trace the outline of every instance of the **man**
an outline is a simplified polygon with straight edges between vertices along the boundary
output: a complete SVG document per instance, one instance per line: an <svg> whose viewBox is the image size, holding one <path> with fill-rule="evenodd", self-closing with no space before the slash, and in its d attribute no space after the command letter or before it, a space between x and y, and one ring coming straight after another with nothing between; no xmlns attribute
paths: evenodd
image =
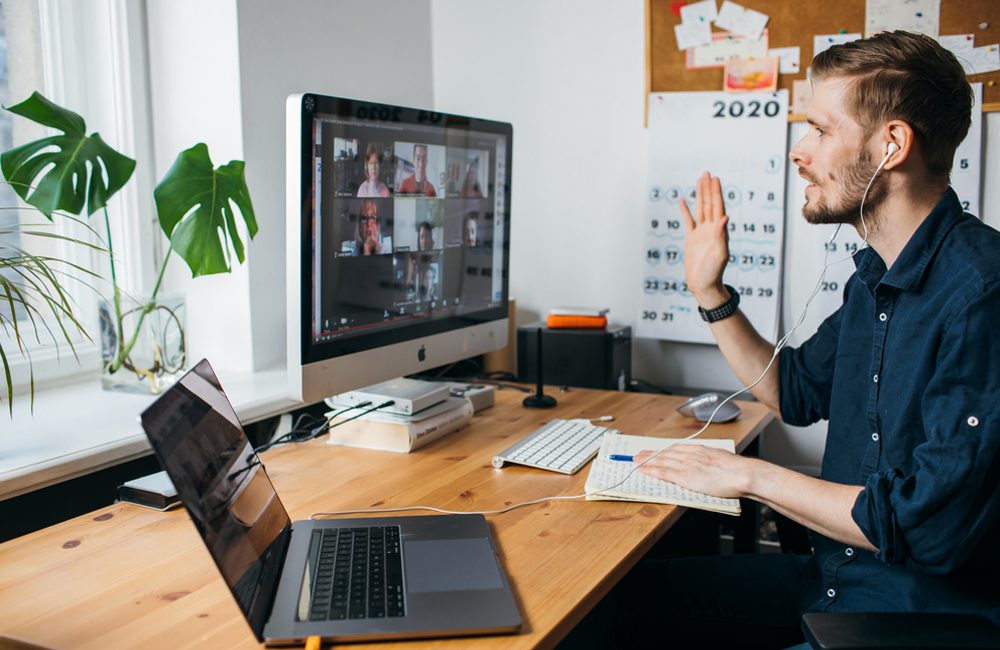
<svg viewBox="0 0 1000 650"><path fill-rule="evenodd" d="M466 213L463 219L463 244L467 247L476 247L478 242L477 233L478 229L476 212L471 211Z"/></svg>
<svg viewBox="0 0 1000 650"><path fill-rule="evenodd" d="M405 194L419 194L430 197L436 197L436 191L434 187L426 178L428 147L423 144L415 144L413 148L413 159L414 173L402 181L399 192Z"/></svg>
<svg viewBox="0 0 1000 650"><path fill-rule="evenodd" d="M1000 561L992 551L1000 525L1000 406L1000 340L993 331L1000 318L1000 233L964 213L947 181L954 153L970 127L971 90L955 57L927 36L894 32L835 47L815 57L812 68L814 96L807 114L810 129L789 154L808 184L803 215L812 224L848 223L869 241L853 260L858 268L845 287L844 303L801 348L783 350L767 372L775 348L754 330L721 280L728 259L727 224L719 179L706 174L699 181L694 215L683 205L687 232L685 267L687 283L733 372L752 392L786 422L795 425L830 420L820 480L761 461L692 445L677 445L656 456L645 453L635 459L649 475L717 496L753 498L813 530L813 556L769 555L706 558L643 564L620 589L624 609L639 610L623 633L636 645L668 640L708 647L782 647L801 641L799 617L803 611L943 611L982 614L1000 625Z"/></svg>

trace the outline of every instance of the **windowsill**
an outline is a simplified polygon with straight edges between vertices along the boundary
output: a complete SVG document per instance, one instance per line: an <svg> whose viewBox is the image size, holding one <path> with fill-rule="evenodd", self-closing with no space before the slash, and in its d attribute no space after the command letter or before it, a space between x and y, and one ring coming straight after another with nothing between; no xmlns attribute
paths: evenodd
<svg viewBox="0 0 1000 650"><path fill-rule="evenodd" d="M26 394L15 398L13 420L4 412L0 416L5 421L0 428L0 500L6 499L150 454L149 443L139 424L139 415L153 400L153 396L103 391L96 376L83 381L36 392L33 415ZM248 423L297 408L300 404L286 396L286 369L282 367L254 373L219 373L220 379L242 422Z"/></svg>

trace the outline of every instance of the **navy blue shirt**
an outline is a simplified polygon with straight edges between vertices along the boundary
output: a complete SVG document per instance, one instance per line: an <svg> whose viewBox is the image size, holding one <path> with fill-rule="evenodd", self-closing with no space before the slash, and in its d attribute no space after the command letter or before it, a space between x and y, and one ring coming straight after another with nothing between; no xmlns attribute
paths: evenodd
<svg viewBox="0 0 1000 650"><path fill-rule="evenodd" d="M1000 233L962 211L957 195L949 188L888 270L874 249L864 249L855 256L857 270L845 286L844 303L800 348L783 350L780 357L780 411L784 421L795 426L830 420L821 477L837 483L864 486L852 509L851 516L878 552L870 552L815 535L813 540L821 587L811 611L936 611L980 613L1000 624L1000 426Z"/></svg>

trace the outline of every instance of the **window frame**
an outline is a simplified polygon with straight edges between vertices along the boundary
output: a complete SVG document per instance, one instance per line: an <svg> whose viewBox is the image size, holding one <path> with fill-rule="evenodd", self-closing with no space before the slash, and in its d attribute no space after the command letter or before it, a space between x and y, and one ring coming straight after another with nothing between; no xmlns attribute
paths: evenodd
<svg viewBox="0 0 1000 650"><path fill-rule="evenodd" d="M146 15L146 0L36 0L42 69L40 91L53 101L82 115L87 123L87 134L97 132L112 147L138 161L132 180L109 201L107 211L119 287L128 294L141 295L151 287L164 251L153 204L151 113L148 70ZM62 338L57 345L43 332L39 343L31 333L22 332L22 338L30 344L30 356L20 353L11 335L0 332L10 364L15 399L27 399L33 374L35 391L48 386L95 379L101 366L96 304L100 296L81 280L70 280L65 284L74 305L74 312L92 339L72 331L73 349ZM104 297L112 294L108 256L68 242L60 242L53 248L59 257L94 271L101 277L88 280ZM103 210L84 219L107 241L107 230ZM55 215L58 232L80 237L84 229L78 226L70 228ZM45 217L38 212L22 221L45 222Z"/></svg>

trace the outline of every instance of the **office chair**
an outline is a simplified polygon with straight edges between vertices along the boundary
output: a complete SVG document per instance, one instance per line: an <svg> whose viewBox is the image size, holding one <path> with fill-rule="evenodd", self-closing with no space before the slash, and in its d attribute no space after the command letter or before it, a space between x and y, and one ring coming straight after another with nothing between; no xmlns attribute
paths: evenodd
<svg viewBox="0 0 1000 650"><path fill-rule="evenodd" d="M974 615L952 614L904 613L892 612L888 613L807 613L802 616L802 629L810 646L817 650L933 650L1000 649L1000 628L984 617Z"/></svg>

